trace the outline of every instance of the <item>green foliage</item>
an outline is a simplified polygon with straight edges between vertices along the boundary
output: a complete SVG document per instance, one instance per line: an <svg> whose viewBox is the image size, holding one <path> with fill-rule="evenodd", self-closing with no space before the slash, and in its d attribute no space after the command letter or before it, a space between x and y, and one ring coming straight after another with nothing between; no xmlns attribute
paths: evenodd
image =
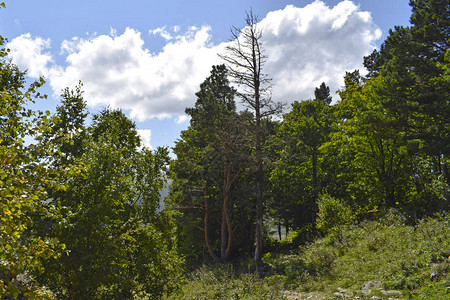
<svg viewBox="0 0 450 300"><path fill-rule="evenodd" d="M87 134L85 126L85 120L88 114L86 110L86 103L83 97L82 84L81 82L75 87L75 91L68 88L64 89L61 95L61 105L57 106L56 113L51 119L50 130L38 138L41 142L47 144L51 143L59 145L59 151L53 155L55 165L62 166L66 166L74 163L76 158L80 157L83 152L83 141L86 137Z"/></svg>
<svg viewBox="0 0 450 300"><path fill-rule="evenodd" d="M324 158L320 163L321 170L328 176L326 193L347 203L360 220L370 216L366 212L376 207L383 209L396 208L404 212L410 222L439 211L449 210L448 196L450 191L448 147L449 143L448 138L450 114L448 102L449 81L448 72L448 22L449 18L448 1L426 1L420 0L411 2L413 13L411 27L396 27L382 45L380 52L375 51L363 59L369 73L365 79L357 71L345 73L345 86L340 92L341 99L333 108L335 123L328 139L319 148L319 155ZM301 167L301 162L292 161L285 170ZM319 95L321 89L315 89Z"/></svg>
<svg viewBox="0 0 450 300"><path fill-rule="evenodd" d="M274 196L268 203L273 219L280 219L284 224L299 229L302 225L314 223L317 206L316 200L320 192L327 184L327 176L323 170L321 162L323 158L319 151L320 146L328 140L328 135L331 130L332 118L332 109L328 106L330 98L328 88L323 84L320 89L316 89L317 99L292 103L292 110L284 115L283 121L277 128L276 136L270 142L275 153L275 157L270 174L271 189Z"/></svg>
<svg viewBox="0 0 450 300"><path fill-rule="evenodd" d="M380 92L389 96L383 104L393 113L401 115L404 119L398 125L407 133L406 138L420 138L424 143L423 151L432 155L448 154L450 150L449 145L449 129L450 109L448 102L449 96L448 81L442 80L445 73L445 55L449 47L450 34L448 30L450 15L448 8L448 1L424 0L411 1L412 9L411 21L413 25L409 27L395 27L382 46L380 59L382 63L381 73L386 80L386 85Z"/></svg>
<svg viewBox="0 0 450 300"><path fill-rule="evenodd" d="M324 101L325 104L329 106L331 104L332 100L332 98L330 94L330 90L328 86L326 86L325 82L322 82L320 86L320 87L315 89L315 99L318 100Z"/></svg>
<svg viewBox="0 0 450 300"><path fill-rule="evenodd" d="M153 151L147 149L139 150L140 142L134 123L118 110L105 109L95 116L92 124L83 140L83 152L79 155L73 155L72 160L78 170L66 177L61 178L67 189L60 191L52 191L52 200L46 204L54 213L38 216L42 221L39 229L42 235L57 238L64 242L69 252L56 261L44 260L46 272L37 279L50 287L60 298L127 299L135 295L146 295L157 298L175 288L180 271L182 260L177 254L173 220L170 213L159 211L160 191L166 183L165 173L168 162L168 151L164 147Z"/></svg>
<svg viewBox="0 0 450 300"><path fill-rule="evenodd" d="M43 78L27 86L25 74L7 59L8 49L0 48L0 298L79 298L106 299L159 298L172 293L172 298L205 299L277 299L285 296L280 289L318 290L332 298L336 291L362 298L381 296L386 289L395 289L410 298L439 298L447 296L449 291L450 249L449 216L434 213L449 211L450 181L450 65L448 0L412 0L411 26L393 29L380 49L363 59L369 74L363 78L357 70L345 74L345 85L340 92L341 100L331 107L330 89L323 82L315 91L315 99L295 103L280 123L266 119L280 107L263 96L268 78L247 76L239 64L231 71L236 81L244 84L247 90L239 96L255 111L237 113L234 97L237 92L229 85L226 66L214 66L209 77L201 84L194 107L185 110L191 117L190 127L182 133L174 148L177 159L169 163L168 151L164 147L153 151L143 148L134 123L119 110L105 109L93 116L91 127L84 126L87 113L81 83L73 90L65 89L55 115L29 109L29 104L46 97L37 91L44 83ZM249 253L257 240L255 260L261 258L261 228L263 203L274 221L291 232L280 242L266 236L264 263L255 265L259 275L253 274L249 264L245 273L240 273L238 265L216 265L214 270L204 267L192 273L180 290L176 291L183 269L177 243L190 261L207 260L206 256L223 261ZM246 35L244 49L259 43L260 31L256 30L256 18L250 13L247 20L249 27L233 32ZM167 183L168 171L173 181L165 211L159 208L160 191ZM231 55L223 58L233 65L247 56L238 51L242 45L228 47ZM307 245L319 228L325 236ZM360 287L369 282L381 289L369 291ZM275 251L293 250L290 256L280 255ZM271 132L277 134L265 143ZM263 188L269 200L263 201ZM6 41L0 36L0 47Z"/></svg>
<svg viewBox="0 0 450 300"><path fill-rule="evenodd" d="M218 260L219 254L221 260L225 260L240 246L233 237L233 227L236 223L234 217L246 220L245 210L239 210L245 202L234 195L239 187L242 175L247 171L250 152L250 147L246 144L248 114L237 114L234 99L235 90L229 84L227 77L227 70L224 65L213 66L210 76L200 85L200 90L196 93L197 99L194 107L186 109L186 113L191 116L189 128L181 133L181 137L173 149L178 158L172 162L171 171L173 181L169 199L171 207L183 213L179 218L179 225L182 248L191 260L200 259L204 245L211 259Z"/></svg>
<svg viewBox="0 0 450 300"><path fill-rule="evenodd" d="M337 292L350 297L369 299L374 296L385 298L387 293L396 293L398 298L426 299L430 297L434 299L445 299L448 295L450 272L449 248L450 244L450 219L448 215L439 216L422 220L416 226L407 226L402 223L406 218L392 211L378 221L364 222L357 226L345 227L338 235L333 232L307 246L299 248L298 254L282 255L277 254L265 255L264 260L266 273L263 279L250 274L252 269L244 270L248 274L236 272L237 266L227 265L200 268L187 277L179 292L172 295L170 299L279 299L289 294L306 297L318 297L322 299L334 298Z"/></svg>
<svg viewBox="0 0 450 300"><path fill-rule="evenodd" d="M386 218L382 218L378 221L365 222L359 225L343 229L338 236L333 232L309 245L301 248L298 255L273 255L265 262L270 264L272 268L266 278L274 276L283 283L285 289L300 289L303 293L312 291L322 293L324 299L333 298L336 292L344 293L348 296L369 299L373 296L386 297L376 288L365 290L363 286L371 282L378 282L379 288L385 291L398 291L402 295L398 298L427 299L445 299L448 295L450 272L449 248L450 244L450 219L448 215L422 220L415 226L407 226L402 224L403 217L391 212Z"/></svg>
<svg viewBox="0 0 450 300"><path fill-rule="evenodd" d="M44 83L43 78L27 87L25 74L7 60L8 51L1 47L0 52L0 194L0 297L50 298L53 294L34 280L34 276L43 273L42 259L54 260L59 258L64 251L64 246L58 240L39 236L32 229L32 215L39 211L46 211L39 203L48 199L46 191L47 187L59 188L59 177L64 173L57 169L49 168L49 160L40 162L39 158L51 156L55 149L50 144L38 144L25 141L49 130L49 120L46 113L27 109L27 105L46 97L39 94L38 90ZM0 36L0 46L4 44L4 39Z"/></svg>
<svg viewBox="0 0 450 300"><path fill-rule="evenodd" d="M337 199L327 194L322 194L318 200L318 211L316 223L318 228L324 233L329 233L333 231L339 231L343 226L352 224L356 218L356 214L343 200Z"/></svg>
<svg viewBox="0 0 450 300"><path fill-rule="evenodd" d="M408 154L406 141L404 141L393 126L397 121L396 117L383 108L381 103L384 99L375 92L382 83L383 78L379 76L368 81L362 86L355 84L348 84L345 90L341 92L342 101L338 105L336 110L339 120L339 129L332 133L330 141L322 147L323 154L336 158L330 162L329 168L333 169L345 190L331 190L330 193L340 195L347 195L348 203L363 207L366 211L376 206L383 206L392 207L399 203L403 203L407 201L408 173L411 172L412 164L411 158Z"/></svg>

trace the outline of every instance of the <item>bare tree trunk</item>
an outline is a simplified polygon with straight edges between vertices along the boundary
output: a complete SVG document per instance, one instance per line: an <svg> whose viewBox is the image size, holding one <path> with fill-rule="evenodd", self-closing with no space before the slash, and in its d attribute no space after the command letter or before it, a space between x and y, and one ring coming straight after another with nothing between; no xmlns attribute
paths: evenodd
<svg viewBox="0 0 450 300"><path fill-rule="evenodd" d="M228 200L228 196L226 190L226 179L224 179L224 188L223 192L224 196L223 203L222 212L221 233L221 260L224 261L226 260L227 237L227 223L226 218L227 220Z"/></svg>
<svg viewBox="0 0 450 300"><path fill-rule="evenodd" d="M225 254L225 259L229 259L228 258L231 252L232 246L232 242L233 238L232 233L231 220L228 208L227 210L226 219L228 233L228 237L227 248ZM227 193L230 194L230 188ZM228 195L227 198L227 202L229 198L229 196Z"/></svg>
<svg viewBox="0 0 450 300"><path fill-rule="evenodd" d="M261 136L262 132L261 127L261 118L260 87L261 59L261 55L258 55L259 51L258 39L253 38L252 43L252 57L254 69L253 70L253 81L255 93L254 94L255 107L256 133L256 161L257 165L256 182L256 234L255 232L256 243L254 260L259 262L262 258L262 237L263 215L263 198L262 194L263 174L262 151L262 145Z"/></svg>
<svg viewBox="0 0 450 300"><path fill-rule="evenodd" d="M256 211L255 247L254 260L257 262L262 259L262 239L263 217L263 151L262 147L264 138L261 126L261 120L281 111L282 105L280 104L273 105L270 95L270 79L267 75L262 73L262 68L267 58L264 54L261 38L262 34L258 26L258 19L251 11L247 13L246 22L246 26L241 29L234 27L232 29L233 44L225 48L226 55L218 55L227 62L230 73L234 80L241 88L238 94L249 108L254 111L254 117L255 125L253 129L255 134L255 148L256 176L255 180L256 188L256 201L255 205Z"/></svg>
<svg viewBox="0 0 450 300"><path fill-rule="evenodd" d="M225 256L227 240L226 229L227 231L226 218L226 210L227 200L225 195L224 196L222 211L221 231L221 245L220 249L221 253L221 260L223 261L225 260ZM225 191L224 190L224 195L225 193Z"/></svg>
<svg viewBox="0 0 450 300"><path fill-rule="evenodd" d="M256 242L254 260L259 262L262 258L262 243L263 209L262 184L263 176L263 168L261 154L261 149L260 138L257 134L257 142L256 157L257 163L256 186L256 221L255 244Z"/></svg>

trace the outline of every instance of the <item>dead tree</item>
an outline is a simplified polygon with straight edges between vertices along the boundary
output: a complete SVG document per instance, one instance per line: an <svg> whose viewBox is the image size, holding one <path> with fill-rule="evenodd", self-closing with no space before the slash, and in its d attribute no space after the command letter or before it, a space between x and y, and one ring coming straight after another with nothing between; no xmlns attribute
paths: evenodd
<svg viewBox="0 0 450 300"><path fill-rule="evenodd" d="M268 75L261 71L267 58L264 54L262 42L262 32L258 25L258 18L250 11L246 16L246 26L242 28L232 27L231 31L232 37L230 44L226 47L224 55L219 55L226 63L229 70L229 74L233 81L238 87L237 95L241 98L245 106L249 108L253 113L254 119L253 118L254 145L256 169L256 230L255 234L256 244L254 257L255 261L260 261L262 257L262 236L263 214L263 146L265 138L261 122L263 119L281 111L281 104L272 102L270 90L271 88L271 80Z"/></svg>

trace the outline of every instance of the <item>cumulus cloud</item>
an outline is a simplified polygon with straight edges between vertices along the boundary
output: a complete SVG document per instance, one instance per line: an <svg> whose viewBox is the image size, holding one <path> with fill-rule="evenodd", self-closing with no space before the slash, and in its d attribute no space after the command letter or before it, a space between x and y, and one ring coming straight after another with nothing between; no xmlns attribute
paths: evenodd
<svg viewBox="0 0 450 300"><path fill-rule="evenodd" d="M200 82L206 77L212 65L218 62L216 47L210 45L210 28L206 26L201 28L191 28L186 32L173 38L166 36L165 29L156 30L155 33L163 35L169 40L161 51L156 54L150 53L144 46L144 42L139 32L128 27L123 34L102 35L88 39L73 39L62 44L63 51L68 53L66 68L53 68L50 77L50 84L56 92L67 86L74 86L80 79L84 82L85 98L90 106L109 105L114 108L122 108L129 111L131 115L141 121L154 117L163 118L182 112L186 106L192 105L192 100Z"/></svg>
<svg viewBox="0 0 450 300"><path fill-rule="evenodd" d="M191 27L184 31L179 26L169 28L163 27L148 31L150 35L159 35L167 41L160 52L152 53L146 48L141 33L129 27L121 35L113 30L107 35L96 35L86 38L75 37L62 43L60 55L64 55L67 63L63 66L52 64L52 58L47 51L51 41L40 38L33 38L28 34L16 38L8 46L13 50L12 55L19 66L27 68L30 76L46 75L56 95L65 87L74 87L80 79L84 84L85 98L90 106L109 105L113 108L121 108L129 111L131 116L141 121L153 118L164 118L183 114L186 107L193 106L195 102L195 93L199 88L199 84L208 76L212 65L220 63L217 53L222 53L226 43L212 45L210 26ZM345 72L360 68L363 56L369 54L375 46L375 41L380 38L381 32L371 19L370 13L360 11L358 6L350 1L343 1L333 7L329 7L320 1L316 1L302 8L290 5L281 10L270 12L259 24L263 31L263 40L268 60L265 66L265 71L273 80L273 100L292 102L313 97L315 88L325 81L333 92L342 86ZM175 119L177 123L185 122L187 117L179 117Z"/></svg>
<svg viewBox="0 0 450 300"><path fill-rule="evenodd" d="M344 1L331 8L320 1L316 1L302 8L290 5L282 10L270 12L259 24L263 31L263 39L268 59L265 70L273 79L273 99L285 101L301 100L313 97L314 89L324 82L329 85L331 91L337 91L343 84L343 77L345 72L363 68L362 63L363 56L369 54L375 47L375 41L381 37L381 30L373 23L369 13L360 11L358 7L350 1Z"/></svg>
<svg viewBox="0 0 450 300"><path fill-rule="evenodd" d="M50 47L50 39L45 39L38 37L32 37L30 33L26 33L17 37L7 44L7 46L10 50L10 55L12 58L12 62L18 66L22 70L27 70L27 74L32 77L46 76L49 72L49 64L53 62L51 54L47 51Z"/></svg>
<svg viewBox="0 0 450 300"><path fill-rule="evenodd" d="M173 37L169 31L165 29L167 28L164 26L165 27L160 27L149 31L150 34L162 36L161 37L168 41L169 40L173 39ZM175 29L174 32L176 32Z"/></svg>

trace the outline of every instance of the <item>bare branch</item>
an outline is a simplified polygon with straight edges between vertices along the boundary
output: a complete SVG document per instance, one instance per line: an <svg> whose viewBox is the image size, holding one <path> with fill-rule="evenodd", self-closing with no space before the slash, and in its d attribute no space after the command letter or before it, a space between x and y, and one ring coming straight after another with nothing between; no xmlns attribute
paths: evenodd
<svg viewBox="0 0 450 300"><path fill-rule="evenodd" d="M262 259L262 238L263 202L262 195L263 173L263 145L266 139L261 120L281 111L282 104L273 103L271 97L271 80L268 75L263 73L263 67L268 58L264 54L264 48L261 41L262 31L258 26L258 18L250 11L246 16L246 26L242 28L232 27L231 31L232 39L231 44L225 48L225 54L220 56L225 62L229 70L229 74L233 82L238 85L237 95L241 98L243 103L253 111L253 120L250 120L255 138L254 142L255 160L257 168L256 177L256 231L255 235L256 239L255 260L258 261Z"/></svg>

